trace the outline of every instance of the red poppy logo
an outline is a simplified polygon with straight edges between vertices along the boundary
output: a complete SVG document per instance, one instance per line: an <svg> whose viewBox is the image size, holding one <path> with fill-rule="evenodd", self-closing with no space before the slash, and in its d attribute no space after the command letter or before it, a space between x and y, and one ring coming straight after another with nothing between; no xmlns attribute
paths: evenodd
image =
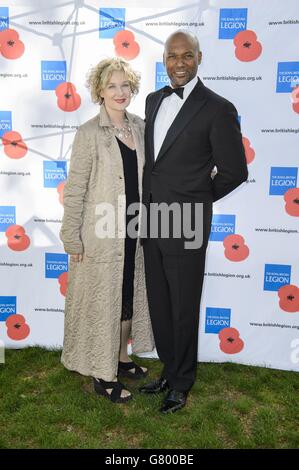
<svg viewBox="0 0 299 470"><path fill-rule="evenodd" d="M138 55L140 51L140 46L135 40L135 36L131 31L125 30L121 30L115 34L113 40L115 47L115 51L116 55L121 57L126 60L130 60L135 59Z"/></svg>
<svg viewBox="0 0 299 470"><path fill-rule="evenodd" d="M67 291L68 276L68 272L64 272L58 277L58 281L60 285L60 291L63 296L65 296Z"/></svg>
<svg viewBox="0 0 299 470"><path fill-rule="evenodd" d="M227 236L224 240L223 244L225 248L225 252L224 253L226 258L232 261L236 262L245 260L248 257L249 253L249 249L245 242L244 238L240 235L235 234Z"/></svg>
<svg viewBox="0 0 299 470"><path fill-rule="evenodd" d="M285 208L286 212L290 215L292 216L299 217L299 188L290 188L284 195L284 200L286 201Z"/></svg>
<svg viewBox="0 0 299 470"><path fill-rule="evenodd" d="M10 158L14 159L18 159L23 158L26 154L28 150L27 146L23 140L22 139L22 135L15 131L7 131L7 132L3 134L2 139L5 154Z"/></svg>
<svg viewBox="0 0 299 470"><path fill-rule="evenodd" d="M297 286L293 285L286 285L281 287L278 291L278 295L280 300L279 305L281 309L287 312L299 312L299 289Z"/></svg>
<svg viewBox="0 0 299 470"><path fill-rule="evenodd" d="M262 47L261 43L257 40L257 36L255 32L250 30L241 31L235 36L233 41L235 46L236 46L235 53L236 58L241 61L248 62L255 60L260 56L262 51Z"/></svg>
<svg viewBox="0 0 299 470"><path fill-rule="evenodd" d="M10 59L16 59L22 56L24 52L25 48L24 43L19 39L19 35L17 31L12 29L7 29L0 32L0 52L5 58Z"/></svg>
<svg viewBox="0 0 299 470"><path fill-rule="evenodd" d="M58 85L55 90L56 96L58 97L57 102L58 107L63 111L70 112L77 110L81 104L81 99L80 95L76 91L76 87L70 82L63 82Z"/></svg>
<svg viewBox="0 0 299 470"><path fill-rule="evenodd" d="M30 328L28 324L27 324L24 316L20 314L14 314L9 316L6 320L7 333L8 337L14 340L18 341L27 338L30 332Z"/></svg>
<svg viewBox="0 0 299 470"><path fill-rule="evenodd" d="M255 152L253 148L252 149L251 144L248 138L244 137L242 137L243 146L244 146L245 153L247 164L249 164L254 160L255 156Z"/></svg>
<svg viewBox="0 0 299 470"><path fill-rule="evenodd" d="M219 346L222 352L226 353L227 354L235 354L240 352L244 347L244 343L242 339L240 338L240 334L238 330L235 328L224 328L219 332L218 336L220 340L220 342Z"/></svg>
<svg viewBox="0 0 299 470"><path fill-rule="evenodd" d="M291 94L292 102L293 102L292 106L294 111L297 113L299 113L299 86L295 87Z"/></svg>
<svg viewBox="0 0 299 470"><path fill-rule="evenodd" d="M58 184L57 188L56 188L59 195L59 202L63 205L64 192L65 182L66 181L62 181L62 182Z"/></svg>
<svg viewBox="0 0 299 470"><path fill-rule="evenodd" d="M8 240L7 239L7 244L10 249L14 251L23 251L27 249L29 247L30 243L30 238L26 235L25 230L22 226L18 225L12 225L6 230L5 234Z"/></svg>

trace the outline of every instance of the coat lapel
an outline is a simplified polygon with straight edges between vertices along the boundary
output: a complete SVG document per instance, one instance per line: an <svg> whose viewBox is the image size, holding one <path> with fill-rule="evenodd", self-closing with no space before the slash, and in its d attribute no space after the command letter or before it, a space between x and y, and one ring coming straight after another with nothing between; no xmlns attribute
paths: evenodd
<svg viewBox="0 0 299 470"><path fill-rule="evenodd" d="M100 107L100 111L98 115L98 122L99 126L103 128L107 138L106 144L108 149L111 154L117 174L120 174L123 170L123 164L120 150L114 135L112 128L111 121L104 105L102 104ZM143 128L138 122L134 115L130 113L126 110L125 113L132 131L133 138L135 143L136 149L138 172L138 182L140 195L141 195L142 185L142 175L144 163L144 137Z"/></svg>
<svg viewBox="0 0 299 470"><path fill-rule="evenodd" d="M155 159L154 158L154 122L159 108L164 97L164 95L162 91L160 91L157 95L157 97L152 109L149 114L150 115L149 119L146 123L146 130L149 148L149 152L152 163L154 164Z"/></svg>
<svg viewBox="0 0 299 470"><path fill-rule="evenodd" d="M199 79L198 82L193 90L182 107L171 125L166 135L156 160L155 163L159 161L171 146L174 142L178 136L184 129L187 125L201 109L205 105L206 101L205 87Z"/></svg>
<svg viewBox="0 0 299 470"><path fill-rule="evenodd" d="M138 184L139 188L140 198L142 197L142 179L144 163L144 133L143 128L139 125L134 116L126 111L127 116L132 130L133 138L135 143L137 159L138 173Z"/></svg>

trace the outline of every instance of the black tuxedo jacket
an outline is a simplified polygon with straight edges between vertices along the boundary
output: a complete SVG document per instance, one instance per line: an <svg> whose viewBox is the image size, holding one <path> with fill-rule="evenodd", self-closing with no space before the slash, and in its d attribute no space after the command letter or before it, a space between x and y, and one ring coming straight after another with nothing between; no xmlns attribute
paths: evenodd
<svg viewBox="0 0 299 470"><path fill-rule="evenodd" d="M233 104L204 86L198 78L198 82L182 107L169 129L156 160L154 158L154 123L158 110L165 95L163 89L149 94L146 100L145 153L145 163L143 179L143 202L147 207L151 197L152 202L202 202L215 201L225 196L247 179L248 173L241 133L236 110ZM216 164L218 174L212 180L211 172Z"/></svg>

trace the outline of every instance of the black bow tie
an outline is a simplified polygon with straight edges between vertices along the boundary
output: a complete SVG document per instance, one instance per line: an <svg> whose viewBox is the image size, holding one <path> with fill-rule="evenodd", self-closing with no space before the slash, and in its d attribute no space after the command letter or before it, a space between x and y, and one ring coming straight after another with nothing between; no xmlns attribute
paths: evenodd
<svg viewBox="0 0 299 470"><path fill-rule="evenodd" d="M163 92L168 96L169 96L173 93L175 93L182 99L183 99L184 87L174 88L173 88L169 86L165 86L163 89Z"/></svg>

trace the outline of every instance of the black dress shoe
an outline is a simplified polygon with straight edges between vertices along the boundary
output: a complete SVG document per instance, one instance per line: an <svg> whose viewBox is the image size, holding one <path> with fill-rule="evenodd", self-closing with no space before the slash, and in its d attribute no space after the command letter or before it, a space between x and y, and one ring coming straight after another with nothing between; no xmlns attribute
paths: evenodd
<svg viewBox="0 0 299 470"><path fill-rule="evenodd" d="M167 380L161 377L153 382L150 383L143 386L139 388L140 393L155 394L160 393L166 391L169 387Z"/></svg>
<svg viewBox="0 0 299 470"><path fill-rule="evenodd" d="M188 392L181 392L174 390L170 390L166 396L161 409L160 410L161 413L165 414L172 413L184 407L186 403L187 399Z"/></svg>

